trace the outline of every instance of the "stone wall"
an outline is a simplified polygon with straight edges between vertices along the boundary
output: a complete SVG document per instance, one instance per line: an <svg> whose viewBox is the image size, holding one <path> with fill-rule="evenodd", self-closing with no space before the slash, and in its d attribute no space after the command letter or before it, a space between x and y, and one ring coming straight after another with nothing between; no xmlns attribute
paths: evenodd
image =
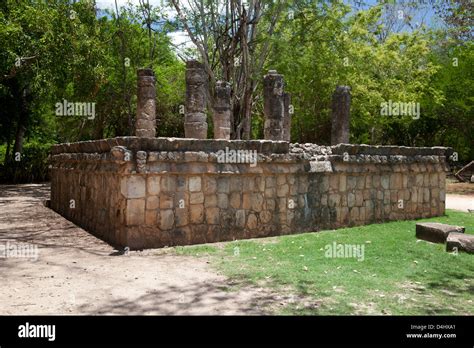
<svg viewBox="0 0 474 348"><path fill-rule="evenodd" d="M445 207L446 158L452 151L446 148L414 148L387 146L348 145L344 144L328 147L311 144L291 144L281 141L242 141L123 137L96 141L55 145L52 150L52 184L51 207L62 215L110 243L135 249L211 242L286 234L395 220L443 215ZM245 163L231 163L233 152L242 155L247 151L256 155L257 162ZM249 157L240 156L241 162L249 162ZM71 199L75 204L71 209Z"/></svg>

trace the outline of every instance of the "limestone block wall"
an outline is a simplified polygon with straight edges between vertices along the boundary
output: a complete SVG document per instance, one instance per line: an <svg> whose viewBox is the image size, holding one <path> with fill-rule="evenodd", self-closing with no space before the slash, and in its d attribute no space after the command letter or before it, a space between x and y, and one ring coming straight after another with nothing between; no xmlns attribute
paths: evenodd
<svg viewBox="0 0 474 348"><path fill-rule="evenodd" d="M51 207L62 215L101 238L119 246L128 246L133 249L202 243L296 233L395 220L443 215L445 207L446 158L452 150L445 148L428 148L384 147L342 144L330 147L318 146L314 144L291 144L279 141L242 141L123 137L96 141L57 145L52 148L52 186ZM71 199L76 204L71 208Z"/></svg>

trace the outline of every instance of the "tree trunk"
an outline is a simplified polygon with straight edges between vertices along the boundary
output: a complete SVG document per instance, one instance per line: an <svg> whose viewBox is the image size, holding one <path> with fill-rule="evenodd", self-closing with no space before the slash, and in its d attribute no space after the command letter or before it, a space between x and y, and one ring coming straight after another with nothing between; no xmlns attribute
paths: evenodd
<svg viewBox="0 0 474 348"><path fill-rule="evenodd" d="M11 141L10 137L8 137L7 142L6 152L5 155L4 159L4 163L7 163L10 159L10 155Z"/></svg>
<svg viewBox="0 0 474 348"><path fill-rule="evenodd" d="M244 95L243 108L242 112L243 116L243 139L248 140L252 139L251 138L251 129L252 97L251 89L250 87L250 92L248 88Z"/></svg>
<svg viewBox="0 0 474 348"><path fill-rule="evenodd" d="M18 152L22 156L24 138L27 127L29 115L29 105L31 98L30 90L28 86L23 89L21 89L18 82L15 77L11 84L12 89L12 93L14 97L17 101L17 106L18 120L16 132L15 137L15 141L13 149L13 156L14 158Z"/></svg>

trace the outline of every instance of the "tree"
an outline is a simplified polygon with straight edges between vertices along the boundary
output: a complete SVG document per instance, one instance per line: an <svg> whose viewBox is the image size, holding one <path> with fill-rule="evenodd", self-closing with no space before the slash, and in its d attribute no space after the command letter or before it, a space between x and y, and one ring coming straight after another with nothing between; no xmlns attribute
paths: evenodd
<svg viewBox="0 0 474 348"><path fill-rule="evenodd" d="M441 99L440 92L430 86L431 78L438 68L435 63L429 61L430 45L429 35L421 29L408 32L390 32L382 41L379 36L382 31L387 32L381 20L383 13L383 5L376 6L353 13L349 5L338 2L329 4L324 2L308 4L301 0L292 10L292 16L286 16L286 21L279 26L276 35L279 41L274 47L268 64L284 73L293 102L295 113L293 120L293 140L300 142L330 143L330 107L331 97L336 85L349 85L352 90L351 123L351 141L357 143L388 144L399 144L412 145L416 144L415 138L406 131L412 124L416 126L417 120L410 117L389 117L381 115L381 103L388 101L422 102L425 98L431 103L439 103Z"/></svg>
<svg viewBox="0 0 474 348"><path fill-rule="evenodd" d="M170 0L177 13L179 21L195 46L204 65L209 78L209 97L211 106L213 105L215 82L220 79L231 83L232 89L232 97L231 138L236 139L251 139L251 119L255 94L270 47L270 40L284 6L282 1L252 0L248 1L234 0L227 1L213 0L194 0L189 2L190 7L184 7L179 0Z"/></svg>

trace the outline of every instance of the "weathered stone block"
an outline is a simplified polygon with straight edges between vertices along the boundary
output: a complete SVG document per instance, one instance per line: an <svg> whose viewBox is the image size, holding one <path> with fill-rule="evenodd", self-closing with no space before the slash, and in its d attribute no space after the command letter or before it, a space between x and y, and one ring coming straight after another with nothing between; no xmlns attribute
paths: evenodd
<svg viewBox="0 0 474 348"><path fill-rule="evenodd" d="M287 177L284 175L278 175L277 178L277 186L280 186L287 183Z"/></svg>
<svg viewBox="0 0 474 348"><path fill-rule="evenodd" d="M177 180L175 176L171 176L167 175L166 176L162 176L160 184L161 186L161 190L167 192L172 192L176 191L177 184Z"/></svg>
<svg viewBox="0 0 474 348"><path fill-rule="evenodd" d="M255 181L253 177L249 177L244 179L242 186L243 184L243 189L241 190L248 192L252 192L256 190L256 188Z"/></svg>
<svg viewBox="0 0 474 348"><path fill-rule="evenodd" d="M190 194L190 204L200 204L204 203L204 194L201 192L194 192Z"/></svg>
<svg viewBox="0 0 474 348"><path fill-rule="evenodd" d="M289 192L289 188L288 184L286 184L279 186L277 189L277 196L280 197L285 197L287 196Z"/></svg>
<svg viewBox="0 0 474 348"><path fill-rule="evenodd" d="M423 178L424 178L423 174L417 174L416 177L415 182L416 186L420 187L423 186Z"/></svg>
<svg viewBox="0 0 474 348"><path fill-rule="evenodd" d="M451 232L457 232L464 233L465 230L464 227L450 225L439 223L416 223L416 238L436 243L444 243Z"/></svg>
<svg viewBox="0 0 474 348"><path fill-rule="evenodd" d="M219 208L209 208L205 210L206 218L206 222L209 224L219 224L219 212L220 212Z"/></svg>
<svg viewBox="0 0 474 348"><path fill-rule="evenodd" d="M273 199L266 199L265 202L265 209L266 209L270 211L274 211L276 207L276 201Z"/></svg>
<svg viewBox="0 0 474 348"><path fill-rule="evenodd" d="M320 188L321 192L328 192L329 188L329 177L325 176L321 179Z"/></svg>
<svg viewBox="0 0 474 348"><path fill-rule="evenodd" d="M350 210L350 220L354 222L355 221L359 220L359 208L357 207L352 207Z"/></svg>
<svg viewBox="0 0 474 348"><path fill-rule="evenodd" d="M428 173L424 174L423 179L423 186L426 187L430 187L430 175L431 174Z"/></svg>
<svg viewBox="0 0 474 348"><path fill-rule="evenodd" d="M177 179L177 183L176 181L177 187L177 191L180 192L186 192L189 190L188 187L187 177L183 176L178 176Z"/></svg>
<svg viewBox="0 0 474 348"><path fill-rule="evenodd" d="M252 213L250 214L249 215L247 221L247 228L250 228L248 229L253 230L257 228L258 226L258 219L256 215Z"/></svg>
<svg viewBox="0 0 474 348"><path fill-rule="evenodd" d="M161 230L167 230L172 229L172 228L174 224L174 214L173 210L169 209L163 209L165 210L160 210L159 215L160 213L160 221L159 225Z"/></svg>
<svg viewBox="0 0 474 348"><path fill-rule="evenodd" d="M347 178L344 174L340 174L342 175L339 175L339 191L342 192L346 192L347 185L346 187Z"/></svg>
<svg viewBox="0 0 474 348"><path fill-rule="evenodd" d="M356 204L356 198L355 194L351 193L350 192L347 196L347 206L350 207L354 207Z"/></svg>
<svg viewBox="0 0 474 348"><path fill-rule="evenodd" d="M446 251L463 251L474 255L474 235L467 234L456 232L450 232L446 240Z"/></svg>
<svg viewBox="0 0 474 348"><path fill-rule="evenodd" d="M206 195L205 198L205 206L206 208L211 207L216 207L217 205L217 195L213 194L209 195Z"/></svg>
<svg viewBox="0 0 474 348"><path fill-rule="evenodd" d="M242 208L246 210L252 209L251 208L251 193L244 192L242 196Z"/></svg>
<svg viewBox="0 0 474 348"><path fill-rule="evenodd" d="M220 193L227 193L227 195L230 191L229 177L221 177L217 179L217 191Z"/></svg>
<svg viewBox="0 0 474 348"><path fill-rule="evenodd" d="M143 224L145 220L145 199L128 199L126 207L126 223L128 226L137 225Z"/></svg>
<svg viewBox="0 0 474 348"><path fill-rule="evenodd" d="M400 173L395 173L390 175L390 188L393 189L401 189L402 187L402 177Z"/></svg>
<svg viewBox="0 0 474 348"><path fill-rule="evenodd" d="M370 189L374 188L372 186L372 175L368 174L365 177L365 188Z"/></svg>
<svg viewBox="0 0 474 348"><path fill-rule="evenodd" d="M121 192L124 197L129 198L144 198L146 193L145 182L145 178L140 175L135 175L133 176L129 176L121 179Z"/></svg>
<svg viewBox="0 0 474 348"><path fill-rule="evenodd" d="M260 213L260 218L262 223L265 224L266 224L270 222L272 218L272 214L271 211L265 210Z"/></svg>
<svg viewBox="0 0 474 348"><path fill-rule="evenodd" d="M170 193L168 194L164 193L160 195L159 203L160 209L172 209L174 206L174 195Z"/></svg>
<svg viewBox="0 0 474 348"><path fill-rule="evenodd" d="M158 195L160 192L160 176L153 175L155 176L148 176L147 179L147 194L150 195Z"/></svg>
<svg viewBox="0 0 474 348"><path fill-rule="evenodd" d="M373 178L373 187L376 188L380 188L381 186L381 179L380 175L374 175Z"/></svg>
<svg viewBox="0 0 474 348"><path fill-rule="evenodd" d="M334 175L329 177L329 186L331 191L339 191L339 177L338 175Z"/></svg>
<svg viewBox="0 0 474 348"><path fill-rule="evenodd" d="M230 203L231 207L235 209L239 209L241 206L241 193L239 192L232 192L230 195Z"/></svg>
<svg viewBox="0 0 474 348"><path fill-rule="evenodd" d="M157 224L157 217L158 213L157 210L146 210L145 215L145 224L151 226L153 226Z"/></svg>
<svg viewBox="0 0 474 348"><path fill-rule="evenodd" d="M382 175L381 178L381 184L382 188L386 190L390 188L390 179L389 175Z"/></svg>
<svg viewBox="0 0 474 348"><path fill-rule="evenodd" d="M193 176L189 178L189 190L192 192L197 192L201 191L201 177L197 176Z"/></svg>
<svg viewBox="0 0 474 348"><path fill-rule="evenodd" d="M335 207L339 206L341 198L341 196L340 194L332 193L334 194L330 194L328 198L328 205L331 207Z"/></svg>
<svg viewBox="0 0 474 348"><path fill-rule="evenodd" d="M429 203L430 201L430 192L429 188L424 188L423 191L423 203Z"/></svg>
<svg viewBox="0 0 474 348"><path fill-rule="evenodd" d="M265 197L267 198L271 198L275 197L276 193L276 189L274 188L266 188L264 194L265 192Z"/></svg>
<svg viewBox="0 0 474 348"><path fill-rule="evenodd" d="M149 210L155 210L159 208L159 197L157 196L148 196L146 199L146 209Z"/></svg>
<svg viewBox="0 0 474 348"><path fill-rule="evenodd" d="M236 222L236 226L242 228L244 228L246 224L246 215L245 210L237 210L235 213Z"/></svg>
<svg viewBox="0 0 474 348"><path fill-rule="evenodd" d="M222 209L227 209L228 207L229 199L229 195L225 193L219 193L217 196L217 206Z"/></svg>
<svg viewBox="0 0 474 348"><path fill-rule="evenodd" d="M201 223L203 222L204 214L204 209L203 205L192 205L191 203L190 208L190 219L191 223Z"/></svg>
<svg viewBox="0 0 474 348"><path fill-rule="evenodd" d="M260 212L263 208L264 197L263 194L259 193L253 193L251 197L251 209L256 212Z"/></svg>
<svg viewBox="0 0 474 348"><path fill-rule="evenodd" d="M274 176L267 176L265 180L266 184L266 188L274 188L276 185L276 180Z"/></svg>
<svg viewBox="0 0 474 348"><path fill-rule="evenodd" d="M189 213L188 209L184 208L179 208L175 210L175 222L177 227L182 227L188 225L189 221Z"/></svg>
<svg viewBox="0 0 474 348"><path fill-rule="evenodd" d="M328 195L326 194L322 194L321 197L320 202L321 206L327 206L328 202Z"/></svg>
<svg viewBox="0 0 474 348"><path fill-rule="evenodd" d="M231 177L230 180L229 186L230 192L241 192L242 190L242 182L240 178L241 177ZM259 179L261 178L256 178Z"/></svg>
<svg viewBox="0 0 474 348"><path fill-rule="evenodd" d="M390 190L390 203L397 203L398 201L398 199L404 199L399 197L400 195L400 191L396 190Z"/></svg>

